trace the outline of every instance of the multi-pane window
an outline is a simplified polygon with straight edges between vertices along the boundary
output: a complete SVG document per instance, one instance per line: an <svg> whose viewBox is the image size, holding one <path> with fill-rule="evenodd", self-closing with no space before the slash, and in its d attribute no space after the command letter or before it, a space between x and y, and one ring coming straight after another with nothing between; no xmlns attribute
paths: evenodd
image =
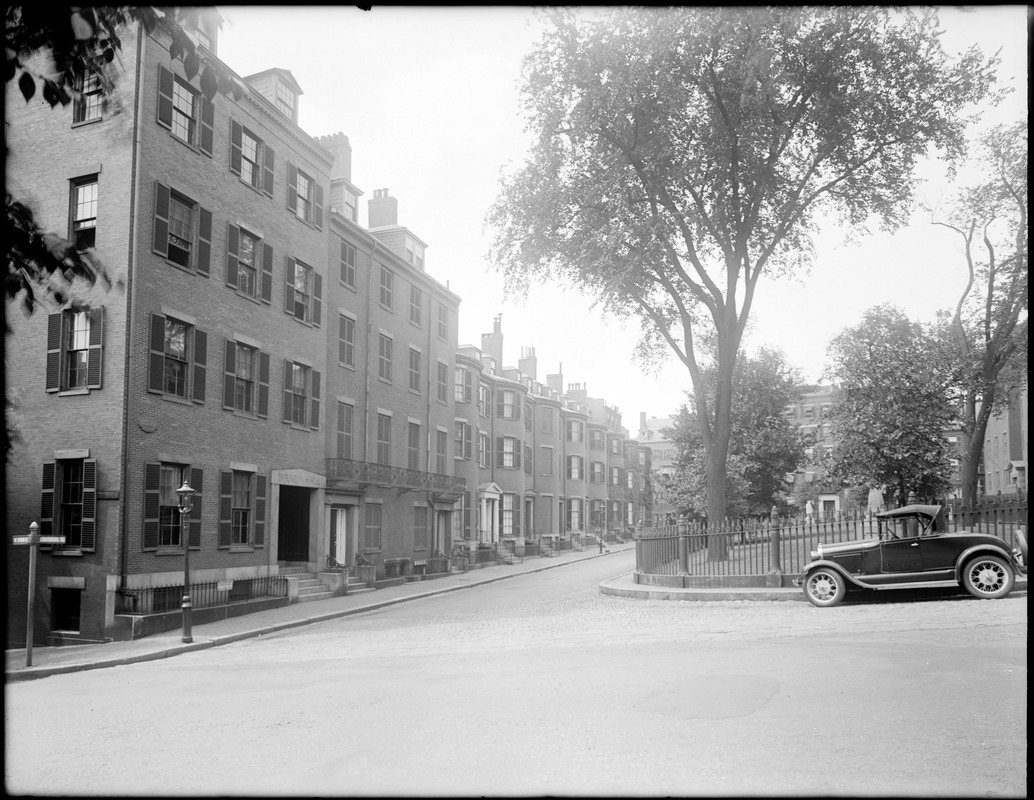
<svg viewBox="0 0 1034 800"><path fill-rule="evenodd" d="M533 450L531 445L525 445L524 452L525 457L524 472L529 475L533 474Z"/></svg>
<svg viewBox="0 0 1034 800"><path fill-rule="evenodd" d="M472 449L471 433L472 429L470 424L462 420L455 420L454 458L469 460L471 457L471 447Z"/></svg>
<svg viewBox="0 0 1034 800"><path fill-rule="evenodd" d="M423 270L424 266L424 254L425 250L424 246L408 235L405 239L405 257L407 261L413 264L419 269Z"/></svg>
<svg viewBox="0 0 1034 800"><path fill-rule="evenodd" d="M420 427L419 423L409 422L408 427L408 468L412 470L420 470Z"/></svg>
<svg viewBox="0 0 1034 800"><path fill-rule="evenodd" d="M288 210L300 220L322 231L323 225L323 188L308 174L289 162L288 167L288 181L287 204Z"/></svg>
<svg viewBox="0 0 1034 800"><path fill-rule="evenodd" d="M391 423L392 419L390 415L382 414L378 414L377 423L377 463L388 465L391 463L391 456L390 452L391 444Z"/></svg>
<svg viewBox="0 0 1034 800"><path fill-rule="evenodd" d="M625 478L626 476L626 489L635 489L635 475L634 471L626 471Z"/></svg>
<svg viewBox="0 0 1034 800"><path fill-rule="evenodd" d="M619 467L610 467L610 486L621 486L621 471Z"/></svg>
<svg viewBox="0 0 1034 800"><path fill-rule="evenodd" d="M194 240L194 205L180 196L173 193L170 197L169 212L168 259L184 267L190 267Z"/></svg>
<svg viewBox="0 0 1034 800"><path fill-rule="evenodd" d="M356 266L357 252L355 247L349 243L342 240L340 248L340 282L354 289L356 285Z"/></svg>
<svg viewBox="0 0 1034 800"><path fill-rule="evenodd" d="M449 309L443 305L439 305L438 309L437 332L437 336L444 341L448 341L449 323Z"/></svg>
<svg viewBox="0 0 1034 800"><path fill-rule="evenodd" d="M612 437L609 441L610 448L609 449L611 455L620 455L621 449L621 445L620 440Z"/></svg>
<svg viewBox="0 0 1034 800"><path fill-rule="evenodd" d="M186 474L186 468L181 464L161 464L158 493L158 547L182 547L183 520L180 511L180 499L176 492L183 484Z"/></svg>
<svg viewBox="0 0 1034 800"><path fill-rule="evenodd" d="M252 412L254 405L257 362L256 349L239 343L236 347L235 364L234 405L236 409L247 412Z"/></svg>
<svg viewBox="0 0 1034 800"><path fill-rule="evenodd" d="M268 353L261 352L257 347L230 339L226 339L224 349L223 408L253 414L263 418L268 417L269 377L270 364Z"/></svg>
<svg viewBox="0 0 1034 800"><path fill-rule="evenodd" d="M81 123L101 118L103 110L103 97L101 83L99 75L80 73L76 76L74 87L76 94L73 106L73 123Z"/></svg>
<svg viewBox="0 0 1034 800"><path fill-rule="evenodd" d="M296 193L295 212L298 218L307 221L311 221L312 209L312 203L313 183L310 177L300 171L296 175Z"/></svg>
<svg viewBox="0 0 1034 800"><path fill-rule="evenodd" d="M95 459L79 458L44 462L43 467L40 519L40 534L45 535L61 535L65 537L64 548L91 550L95 547L97 464Z"/></svg>
<svg viewBox="0 0 1034 800"><path fill-rule="evenodd" d="M591 462L591 470L590 477L591 483L598 484L605 484L605 466L603 462Z"/></svg>
<svg viewBox="0 0 1034 800"><path fill-rule="evenodd" d="M169 261L187 269L196 270L199 274L208 275L212 240L212 213L185 196L157 182L152 250Z"/></svg>
<svg viewBox="0 0 1034 800"><path fill-rule="evenodd" d="M442 403L448 403L448 365L438 361L437 368L437 400Z"/></svg>
<svg viewBox="0 0 1034 800"><path fill-rule="evenodd" d="M445 474L447 470L448 431L436 430L436 472L440 474Z"/></svg>
<svg viewBox="0 0 1034 800"><path fill-rule="evenodd" d="M339 320L339 352L338 354L339 364L349 367L355 367L355 319L344 315L340 315Z"/></svg>
<svg viewBox="0 0 1034 800"><path fill-rule="evenodd" d="M478 402L478 408L481 416L489 416L489 405L490 389L485 383L479 383Z"/></svg>
<svg viewBox="0 0 1034 800"><path fill-rule="evenodd" d="M365 506L365 540L364 544L367 551L376 551L381 549L382 524L382 508L380 504L367 502Z"/></svg>
<svg viewBox="0 0 1034 800"><path fill-rule="evenodd" d="M290 397L290 421L296 423L304 425L306 421L307 387L308 367L292 362L288 367L289 379L287 391Z"/></svg>
<svg viewBox="0 0 1034 800"><path fill-rule="evenodd" d="M232 473L231 532L231 545L246 545L250 543L250 530L252 507L252 482L254 477L253 473L235 470Z"/></svg>
<svg viewBox="0 0 1034 800"><path fill-rule="evenodd" d="M530 432L533 428L533 416L531 404L526 402L524 408L525 429Z"/></svg>
<svg viewBox="0 0 1034 800"><path fill-rule="evenodd" d="M348 219L354 222L358 222L358 197L356 193L346 187L343 191L343 198L344 210L343 215Z"/></svg>
<svg viewBox="0 0 1034 800"><path fill-rule="evenodd" d="M281 81L276 82L275 104L277 109L291 120L295 120L295 108L296 98L292 89Z"/></svg>
<svg viewBox="0 0 1034 800"><path fill-rule="evenodd" d="M260 160L261 154L262 142L249 131L244 128L241 138L241 176L242 180L256 188L261 188L263 174Z"/></svg>
<svg viewBox="0 0 1034 800"><path fill-rule="evenodd" d="M472 374L466 367L457 367L455 371L455 400L458 402L470 403L472 398Z"/></svg>
<svg viewBox="0 0 1034 800"><path fill-rule="evenodd" d="M188 398L200 403L205 400L207 361L207 335L188 322L165 315L152 314L151 321L149 382L148 390L175 397Z"/></svg>
<svg viewBox="0 0 1034 800"><path fill-rule="evenodd" d="M338 401L337 411L337 457L351 459L353 450L354 405Z"/></svg>
<svg viewBox="0 0 1034 800"><path fill-rule="evenodd" d="M239 232L239 240L237 286L240 291L251 296L257 296L259 286L258 279L259 267L257 255L259 242L257 238L242 228Z"/></svg>
<svg viewBox="0 0 1034 800"><path fill-rule="evenodd" d="M382 306L388 309L393 309L393 298L394 274L386 267L382 266L380 270L379 301Z"/></svg>
<svg viewBox="0 0 1034 800"><path fill-rule="evenodd" d="M499 394L497 406L497 415L505 419L515 420L520 418L520 398L517 392L508 390L501 390Z"/></svg>
<svg viewBox="0 0 1034 800"><path fill-rule="evenodd" d="M599 430L590 430L590 448L596 450L604 450L606 437L604 432Z"/></svg>
<svg viewBox="0 0 1034 800"><path fill-rule="evenodd" d="M410 286L410 301L409 316L410 322L418 326L422 325L422 298L423 294L421 289L416 286Z"/></svg>
<svg viewBox="0 0 1034 800"><path fill-rule="evenodd" d="M540 416L541 416L541 432L551 434L553 431L553 408L547 406L542 408Z"/></svg>
<svg viewBox="0 0 1034 800"><path fill-rule="evenodd" d="M102 368L102 334L103 308L86 311L69 310L48 315L46 378L46 391L51 392L81 389L100 388Z"/></svg>
<svg viewBox="0 0 1034 800"><path fill-rule="evenodd" d="M322 276L307 264L292 258L287 258L287 279L285 289L285 311L301 321L316 326L321 325L322 289Z"/></svg>
<svg viewBox="0 0 1034 800"><path fill-rule="evenodd" d="M568 522L568 529L572 531L580 531L582 528L582 500L579 498L569 498L567 506Z"/></svg>
<svg viewBox="0 0 1034 800"><path fill-rule="evenodd" d="M409 389L415 392L419 392L421 387L421 352L410 347L409 354Z"/></svg>
<svg viewBox="0 0 1034 800"><path fill-rule="evenodd" d="M520 456L518 440L513 437L501 437L501 446L498 466L509 468L520 468Z"/></svg>
<svg viewBox="0 0 1034 800"><path fill-rule="evenodd" d="M78 179L72 183L71 212L71 237L75 244L77 249L82 250L94 247L96 242L96 234L98 203L98 184L96 175L84 178Z"/></svg>
<svg viewBox="0 0 1034 800"><path fill-rule="evenodd" d="M514 524L514 512L516 500L516 495L509 493L503 493L501 500L501 532L503 536L514 536L516 532Z"/></svg>
<svg viewBox="0 0 1034 800"><path fill-rule="evenodd" d="M487 468L489 464L489 457L490 441L487 433L479 431L478 438L478 465L482 468Z"/></svg>
<svg viewBox="0 0 1034 800"><path fill-rule="evenodd" d="M393 347L393 342L392 338L384 334L380 334L379 340L378 359L378 374L379 378L390 383L392 379Z"/></svg>
<svg viewBox="0 0 1034 800"><path fill-rule="evenodd" d="M196 92L177 77L173 83L172 106L172 131L175 136L188 144L196 143L197 111Z"/></svg>
<svg viewBox="0 0 1034 800"><path fill-rule="evenodd" d="M567 478L573 480L582 480L583 476L582 472L583 468L581 456L573 455L567 457Z"/></svg>
<svg viewBox="0 0 1034 800"><path fill-rule="evenodd" d="M566 441L578 443L583 441L583 422L576 420L568 420L566 427Z"/></svg>
<svg viewBox="0 0 1034 800"><path fill-rule="evenodd" d="M319 428L319 416L321 374L305 364L289 360L285 362L284 383L283 421L288 423L307 426L313 429Z"/></svg>
<svg viewBox="0 0 1034 800"><path fill-rule="evenodd" d="M413 529L414 549L425 549L428 545L428 508L425 506L414 506L414 522Z"/></svg>

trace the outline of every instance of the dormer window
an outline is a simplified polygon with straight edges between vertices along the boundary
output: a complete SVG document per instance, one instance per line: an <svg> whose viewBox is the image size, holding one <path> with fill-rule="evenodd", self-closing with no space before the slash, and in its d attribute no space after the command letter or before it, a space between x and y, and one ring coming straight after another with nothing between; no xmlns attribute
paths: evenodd
<svg viewBox="0 0 1034 800"><path fill-rule="evenodd" d="M423 271L424 267L424 246L411 237L407 236L405 242L405 257L407 261L413 264Z"/></svg>
<svg viewBox="0 0 1034 800"><path fill-rule="evenodd" d="M357 211L358 197L355 192L345 188L343 193L344 211L344 216L348 219L354 222L358 222L358 215Z"/></svg>
<svg viewBox="0 0 1034 800"><path fill-rule="evenodd" d="M278 81L276 89L276 100L275 104L278 110L284 114L293 121L297 118L295 117L296 109L296 95L284 82Z"/></svg>

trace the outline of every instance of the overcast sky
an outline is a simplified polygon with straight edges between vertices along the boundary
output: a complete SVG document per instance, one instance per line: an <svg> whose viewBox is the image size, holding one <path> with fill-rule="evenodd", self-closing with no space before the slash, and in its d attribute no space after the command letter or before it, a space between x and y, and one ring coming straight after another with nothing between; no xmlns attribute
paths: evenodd
<svg viewBox="0 0 1034 800"><path fill-rule="evenodd" d="M517 89L521 61L541 32L530 7L377 7L366 13L353 7L224 6L219 57L242 77L276 66L290 70L304 91L298 111L301 128L313 136L343 131L353 147L353 183L362 190L360 223L366 225L366 202L377 188L386 188L399 202L399 221L427 243L426 270L461 296L459 343L479 346L495 315L502 314L505 366L516 365L522 346L535 347L541 380L562 367L565 383L584 383L590 394L620 408L625 426L635 433L641 411L652 417L671 416L685 401L689 375L673 355L665 367L647 376L632 360L638 325L623 327L590 309L591 299L549 287L535 288L527 298L504 299L501 278L487 262L488 238L483 226L486 210L497 195L500 170L505 163L519 164L527 148ZM866 307L893 301L915 320L932 321L937 309L952 306L965 282L965 265L952 234L918 213L914 224L892 236L882 234L848 246L832 227L823 232L810 276L794 281L761 281L755 301L748 347L764 344L781 348L807 381L818 382L824 367L827 341L845 327L856 324ZM953 54L977 43L988 55L1001 48L1000 83L1017 87L1012 99L993 113L1003 122L1027 117L1027 22L1025 6L980 6L965 14L946 7L941 13L945 48ZM934 196L944 187L943 168L933 163L923 171Z"/></svg>

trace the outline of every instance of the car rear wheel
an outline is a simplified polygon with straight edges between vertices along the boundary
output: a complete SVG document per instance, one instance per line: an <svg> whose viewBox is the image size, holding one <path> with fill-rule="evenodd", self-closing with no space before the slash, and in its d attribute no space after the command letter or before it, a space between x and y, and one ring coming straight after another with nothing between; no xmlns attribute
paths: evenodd
<svg viewBox="0 0 1034 800"><path fill-rule="evenodd" d="M964 588L973 596L983 599L994 599L1006 596L1013 589L1014 579L1014 573L1012 567L1002 558L989 555L980 555L966 563L962 575Z"/></svg>
<svg viewBox="0 0 1034 800"><path fill-rule="evenodd" d="M823 608L835 606L845 598L847 588L845 579L835 570L820 568L810 572L806 577L804 585L804 591L807 598L813 605Z"/></svg>

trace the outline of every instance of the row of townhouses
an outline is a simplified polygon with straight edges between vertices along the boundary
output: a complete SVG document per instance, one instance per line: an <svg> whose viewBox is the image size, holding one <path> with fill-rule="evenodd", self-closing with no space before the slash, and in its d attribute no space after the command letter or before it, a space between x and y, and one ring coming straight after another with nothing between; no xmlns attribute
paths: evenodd
<svg viewBox="0 0 1034 800"><path fill-rule="evenodd" d="M414 563L490 541L567 540L575 533L629 528L650 517L650 452L627 435L618 412L576 385L565 392L562 371L539 378L534 350L524 349L517 367L505 366L500 317L478 347L458 344L459 296L425 270L425 242L398 222L398 201L381 188L368 200L368 227L357 222L361 190L351 183L351 147L343 133L314 138L297 126L300 86L284 68L235 79L235 91L208 100L160 35L134 29L124 36L114 95L106 100L89 81L67 109L7 94L8 185L15 196L29 199L41 224L95 250L117 282L110 290L77 285L72 304L25 315L9 304L6 373L17 443L7 466L6 526L9 533L28 533L31 522L64 543L39 547L33 628L38 643L73 643L131 637L132 598L145 589L179 607L187 538L192 583L257 585L291 566L318 572L328 565L408 559ZM28 549L7 538L8 643L25 643ZM216 60L218 14L212 10L191 33L203 62ZM176 490L186 482L195 491L191 512L182 520Z"/></svg>

